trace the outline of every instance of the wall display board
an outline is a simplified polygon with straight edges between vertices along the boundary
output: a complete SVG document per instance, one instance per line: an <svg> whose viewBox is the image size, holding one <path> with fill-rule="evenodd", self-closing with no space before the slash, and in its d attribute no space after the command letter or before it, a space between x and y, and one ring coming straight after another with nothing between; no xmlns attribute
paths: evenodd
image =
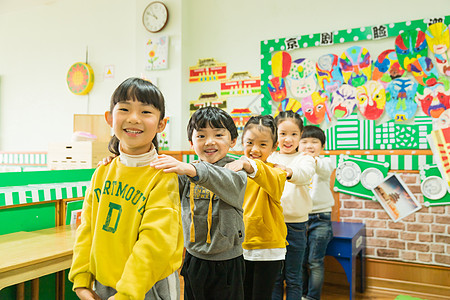
<svg viewBox="0 0 450 300"><path fill-rule="evenodd" d="M385 162L384 163L345 155L340 155L337 167L336 168L336 176L334 188L334 191L352 195L367 199L372 199L373 195L372 188L376 186L386 177L389 170L389 163Z"/></svg>
<svg viewBox="0 0 450 300"><path fill-rule="evenodd" d="M421 189L424 200L424 204L427 208L429 206L444 205L450 205L450 198L449 187L445 180L443 180L437 165L423 165L420 167Z"/></svg>
<svg viewBox="0 0 450 300"><path fill-rule="evenodd" d="M445 72L447 65L442 67L443 73L433 66L448 60L449 45L441 45L439 35L447 36L449 31L450 16L440 16L435 18L408 21L355 28L261 41L261 105L263 109L262 114L272 114L281 109L281 103L294 100L298 101L302 108L298 113L304 115L306 124L317 124L327 131L327 150L344 150L358 149L377 150L428 149L425 136L432 130L432 121L450 107L450 86L448 74ZM382 44L376 43L375 48L385 44L389 46L380 53L370 53L371 49L367 41L386 39ZM317 47L317 54L324 53L315 62L303 56L301 49L307 54L306 48ZM341 50L344 43L351 43L347 49Z"/></svg>

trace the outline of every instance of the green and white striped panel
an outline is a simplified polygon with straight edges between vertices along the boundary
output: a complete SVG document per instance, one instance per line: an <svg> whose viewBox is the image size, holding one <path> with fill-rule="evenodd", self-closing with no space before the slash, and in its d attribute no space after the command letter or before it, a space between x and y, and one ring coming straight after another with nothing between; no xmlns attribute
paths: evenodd
<svg viewBox="0 0 450 300"><path fill-rule="evenodd" d="M336 125L326 130L326 137L327 137L325 150L350 150L373 149L374 138L373 137L375 123L371 120L359 120L357 114L353 114L347 118L338 120Z"/></svg>
<svg viewBox="0 0 450 300"><path fill-rule="evenodd" d="M5 206L23 204L46 201L63 199L67 199L79 197L84 197L87 189L90 185L90 181L85 181L81 182L56 183L52 184L39 184L23 186L16 186L0 188L0 206Z"/></svg>
<svg viewBox="0 0 450 300"><path fill-rule="evenodd" d="M0 153L0 164L9 165L47 165L47 154L45 153Z"/></svg>
<svg viewBox="0 0 450 300"><path fill-rule="evenodd" d="M188 163L195 161L199 159L197 155L192 155L188 154L190 155L183 155L183 162Z"/></svg>
<svg viewBox="0 0 450 300"><path fill-rule="evenodd" d="M365 159L378 161L379 162L389 162L391 170L404 170L406 171L419 170L420 166L427 164L434 164L433 155L352 155L352 156ZM339 155L324 155L331 158L335 168L339 159Z"/></svg>

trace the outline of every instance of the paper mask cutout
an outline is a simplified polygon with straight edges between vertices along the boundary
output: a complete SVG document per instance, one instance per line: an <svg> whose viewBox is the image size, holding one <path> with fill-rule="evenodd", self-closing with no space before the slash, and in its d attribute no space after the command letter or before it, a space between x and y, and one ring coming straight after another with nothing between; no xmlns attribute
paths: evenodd
<svg viewBox="0 0 450 300"><path fill-rule="evenodd" d="M386 89L387 84L393 80L402 76L406 71L400 67L398 60L397 55L394 49L389 49L382 52L374 63L373 66L372 80L378 81L382 83Z"/></svg>
<svg viewBox="0 0 450 300"><path fill-rule="evenodd" d="M450 90L446 90L444 84L439 83L431 87L427 87L419 86L417 90L416 99L421 104L422 110L425 114L434 118L438 118L442 113L450 107Z"/></svg>
<svg viewBox="0 0 450 300"><path fill-rule="evenodd" d="M450 127L450 109L447 109L436 119L435 120L433 128L435 128L435 130L442 129Z"/></svg>
<svg viewBox="0 0 450 300"><path fill-rule="evenodd" d="M285 83L285 79L284 79L280 77L273 77L268 83L268 89L272 99L276 102L279 102L286 98L287 94L286 86Z"/></svg>
<svg viewBox="0 0 450 300"><path fill-rule="evenodd" d="M430 50L434 54L436 61L436 66L439 72L444 75L450 76L450 66L449 62L450 50L450 38L449 27L442 23L436 23L429 26L425 33L428 46Z"/></svg>
<svg viewBox="0 0 450 300"><path fill-rule="evenodd" d="M362 47L358 46L352 46L343 52L339 60L339 62L344 79L344 83L347 83L355 87L361 86L371 79L372 67L371 59L368 50Z"/></svg>
<svg viewBox="0 0 450 300"><path fill-rule="evenodd" d="M339 62L339 57L334 54L326 54L319 57L318 61L316 64L317 76L320 87L324 90L330 93L334 92L343 84L344 80L340 67Z"/></svg>
<svg viewBox="0 0 450 300"><path fill-rule="evenodd" d="M427 42L425 38L425 33L421 31L412 30L408 30L398 35L395 41L395 46L397 57L401 67L411 73L411 64L419 58L422 57L426 57L428 52Z"/></svg>
<svg viewBox="0 0 450 300"><path fill-rule="evenodd" d="M320 124L327 116L327 121L331 120L330 119L328 111L328 101L329 97L328 93L320 90L313 93L309 96L301 100L302 109L305 116L307 120L313 124Z"/></svg>
<svg viewBox="0 0 450 300"><path fill-rule="evenodd" d="M331 113L336 119L342 118L346 118L351 115L357 104L356 93L356 88L347 84L343 84L339 89L332 93L331 100L331 105L330 107Z"/></svg>
<svg viewBox="0 0 450 300"><path fill-rule="evenodd" d="M290 86L290 91L294 97L302 98L306 97L310 95L315 91L317 83L316 82L315 66L313 62L308 59L302 58L296 60L292 62L290 71L287 79Z"/></svg>
<svg viewBox="0 0 450 300"><path fill-rule="evenodd" d="M420 57L415 61L411 65L411 72L414 77L420 85L425 86L432 86L437 84L438 72L436 68L433 64L431 59L427 57Z"/></svg>
<svg viewBox="0 0 450 300"><path fill-rule="evenodd" d="M386 95L384 87L381 83L373 80L371 80L364 85L356 88L356 97L358 100L358 107L360 112L366 119L371 120L375 120L379 118L383 113L385 108L386 102Z"/></svg>
<svg viewBox="0 0 450 300"><path fill-rule="evenodd" d="M289 73L291 66L292 59L289 53L283 51L279 51L281 52L278 52L273 55L271 60L272 74L275 77L280 77L285 78Z"/></svg>
<svg viewBox="0 0 450 300"><path fill-rule="evenodd" d="M301 116L303 115L302 106L300 102L293 98L287 98L283 100L282 100L278 107L277 111L275 112L274 117L276 117L280 112L284 111L288 111L290 110L300 115Z"/></svg>
<svg viewBox="0 0 450 300"><path fill-rule="evenodd" d="M386 111L389 116L396 121L405 121L411 118L415 115L417 108L418 104L415 100L415 96L418 84L412 80L407 78L398 78L389 83L386 89Z"/></svg>

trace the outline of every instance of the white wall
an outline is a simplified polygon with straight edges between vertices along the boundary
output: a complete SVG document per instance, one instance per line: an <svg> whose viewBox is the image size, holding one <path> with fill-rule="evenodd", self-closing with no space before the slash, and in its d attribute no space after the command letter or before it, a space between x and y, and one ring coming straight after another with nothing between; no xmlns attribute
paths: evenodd
<svg viewBox="0 0 450 300"><path fill-rule="evenodd" d="M189 117L188 102L197 98L201 92L219 92L218 82L188 83L188 69L197 63L197 59L212 57L228 64L228 76L233 72L248 71L258 77L260 70L259 44L261 40L394 22L450 15L450 6L448 0L383 0L375 1L343 0L339 1L329 0L227 0L164 0L170 11L169 24L159 35L170 35L169 70L148 72L144 71L145 56L141 54L148 38L159 36L146 32L141 23L142 11L151 0L51 0L21 1L29 5L19 5L16 0L0 0L0 150L23 151L46 150L48 142L69 140L72 132L73 113L103 113L109 106L109 98L116 86L127 77L144 75L157 78L159 86L165 96L169 113L172 117L171 143L174 150L188 149L185 126ZM70 93L66 85L65 79L68 68L75 62L85 60L85 47L89 47L89 62L93 67L97 79L89 96L76 96ZM104 65L114 65L116 73L114 80L103 80ZM301 53L308 57L317 53L317 49L308 49ZM248 101L233 97L232 101Z"/></svg>

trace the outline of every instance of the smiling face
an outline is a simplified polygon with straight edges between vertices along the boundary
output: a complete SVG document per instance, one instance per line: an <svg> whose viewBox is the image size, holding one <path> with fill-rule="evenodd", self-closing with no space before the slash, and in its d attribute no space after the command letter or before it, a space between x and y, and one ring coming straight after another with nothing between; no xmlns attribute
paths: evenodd
<svg viewBox="0 0 450 300"><path fill-rule="evenodd" d="M308 138L303 138L300 140L299 147L299 152L303 152L312 154L315 157L319 156L321 152L324 148L324 146L318 138L310 137L306 137Z"/></svg>
<svg viewBox="0 0 450 300"><path fill-rule="evenodd" d="M278 141L281 154L292 154L297 152L297 148L299 144L301 134L300 129L293 119L287 119L278 124Z"/></svg>
<svg viewBox="0 0 450 300"><path fill-rule="evenodd" d="M230 148L234 147L236 143L236 139L232 140L230 132L225 128L212 128L209 126L198 130L194 129L192 133L192 140L190 143L195 152L201 160L212 164L216 162L225 157Z"/></svg>
<svg viewBox="0 0 450 300"><path fill-rule="evenodd" d="M249 158L254 159L258 159L265 162L270 155L277 147L277 143L273 144L273 139L271 133L269 129L262 126L254 125L246 130L244 134L243 139L244 155Z"/></svg>
<svg viewBox="0 0 450 300"><path fill-rule="evenodd" d="M106 111L105 116L107 122L113 129L115 135L120 141L121 151L127 154L134 155L142 154L148 152L152 146L152 141L156 134L162 132L164 129L166 124L164 120L160 120L160 111L151 105L136 101L127 100L129 101L119 102L114 106L112 113Z"/></svg>

